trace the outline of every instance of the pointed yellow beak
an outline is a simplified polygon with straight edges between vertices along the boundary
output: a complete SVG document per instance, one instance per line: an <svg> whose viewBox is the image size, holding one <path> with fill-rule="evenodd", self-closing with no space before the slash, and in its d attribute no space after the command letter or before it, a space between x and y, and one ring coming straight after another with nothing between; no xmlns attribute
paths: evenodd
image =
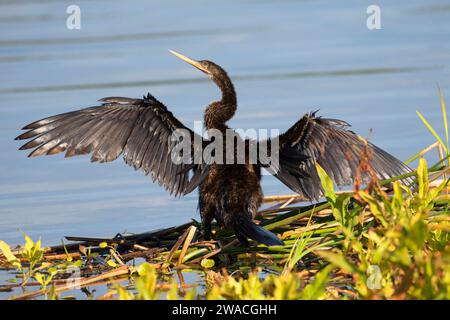
<svg viewBox="0 0 450 320"><path fill-rule="evenodd" d="M208 74L210 74L209 70L203 66L200 62L189 58L175 51L169 49L168 51L180 59L186 62L200 70Z"/></svg>

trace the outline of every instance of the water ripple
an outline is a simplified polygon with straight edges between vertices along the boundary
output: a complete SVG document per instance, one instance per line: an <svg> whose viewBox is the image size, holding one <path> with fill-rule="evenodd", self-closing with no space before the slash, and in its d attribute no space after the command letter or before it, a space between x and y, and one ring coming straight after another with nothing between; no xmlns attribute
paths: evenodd
<svg viewBox="0 0 450 320"><path fill-rule="evenodd" d="M0 47L21 46L33 46L56 45L73 45L97 43L132 41L154 39L177 37L184 37L197 36L226 34L235 32L242 33L242 29L233 28L225 29L216 29L212 28L210 29L202 29L180 30L131 34L103 35L78 37L44 38L20 39L14 39L0 40Z"/></svg>
<svg viewBox="0 0 450 320"><path fill-rule="evenodd" d="M280 73L254 74L252 75L240 75L232 76L233 80L240 81L281 80L286 79L308 78L315 77L341 77L361 75L371 75L395 73L409 73L443 68L443 66L429 66L427 67L390 67L353 69L322 71L299 71ZM148 80L121 82L88 83L76 84L53 85L45 86L6 88L0 89L0 94L21 93L49 92L62 91L85 90L136 87L144 87L165 86L209 82L209 78L177 78L179 79Z"/></svg>

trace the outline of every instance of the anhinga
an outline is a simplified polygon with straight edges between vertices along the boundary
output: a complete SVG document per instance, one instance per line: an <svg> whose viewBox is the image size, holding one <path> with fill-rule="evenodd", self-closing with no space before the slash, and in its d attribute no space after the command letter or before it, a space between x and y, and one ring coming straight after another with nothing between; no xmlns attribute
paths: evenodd
<svg viewBox="0 0 450 320"><path fill-rule="evenodd" d="M209 238L211 233L211 221L215 218L220 226L231 228L242 243L248 244L247 237L268 245L281 245L282 241L273 233L256 224L252 220L263 199L260 183L262 163L192 165L183 163L179 164L173 162L170 155L174 145L168 137L177 129L189 130L157 99L149 94L141 99L110 97L101 99L102 105L52 116L29 124L22 129L29 130L15 139L33 139L22 146L21 150L34 148L29 156L51 155L65 151L65 157L92 153L91 162L111 162L123 153L127 164L148 174L174 196L184 195L199 187L199 207L204 227L205 238ZM384 179L411 171L408 167L391 155L372 144L368 143L347 129L348 124L343 121L318 117L313 112L305 115L284 133L279 136L279 170L273 174L292 190L312 200L316 200L323 194L315 166L316 162L324 169L337 185L349 185L354 181L359 162L360 151L367 147L371 153L370 165L379 178ZM217 64L207 60L197 61L173 51L169 52L207 74L222 91L221 100L212 102L204 112L204 124L209 129L217 129L223 132L228 129L226 122L232 118L237 108L237 101L234 87L227 73Z"/></svg>

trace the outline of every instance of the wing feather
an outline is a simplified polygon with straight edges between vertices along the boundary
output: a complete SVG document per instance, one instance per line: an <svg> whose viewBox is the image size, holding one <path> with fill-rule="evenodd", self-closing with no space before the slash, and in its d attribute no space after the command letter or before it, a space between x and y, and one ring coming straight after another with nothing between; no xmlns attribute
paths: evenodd
<svg viewBox="0 0 450 320"><path fill-rule="evenodd" d="M385 179L412 171L409 167L385 151L361 138L353 132L348 129L349 125L344 121L333 119L325 119L315 116L315 113L309 113L302 118L283 134L278 137L280 148L280 168L274 175L295 192L299 193L312 200L317 200L322 194L321 184L315 166L316 161L324 169L336 185L351 185L355 180L360 161L361 152L367 147L371 155L369 162L373 170L380 179ZM365 182L370 177L364 175Z"/></svg>
<svg viewBox="0 0 450 320"><path fill-rule="evenodd" d="M109 162L115 160L122 154L125 162L136 170L142 170L146 175L150 173L153 181L156 181L172 194L178 196L194 190L201 182L205 175L208 166L195 167L190 164L176 164L171 161L171 153L175 143L168 140L176 129L187 129L193 139L194 133L188 129L160 102L150 95L146 95L143 99L135 99L119 97L110 97L101 99L102 105L65 113L45 118L31 123L23 128L27 131L16 138L18 140L33 139L23 145L19 150L33 149L29 156L51 155L64 152L66 157L87 154L91 154L91 162Z"/></svg>

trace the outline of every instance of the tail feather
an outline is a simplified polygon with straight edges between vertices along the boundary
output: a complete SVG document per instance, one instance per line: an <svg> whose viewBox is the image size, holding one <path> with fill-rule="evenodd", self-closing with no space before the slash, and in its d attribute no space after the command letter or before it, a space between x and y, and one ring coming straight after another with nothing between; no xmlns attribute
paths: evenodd
<svg viewBox="0 0 450 320"><path fill-rule="evenodd" d="M276 245L284 245L283 241L282 241L273 233L256 224L252 220L241 217L234 225L233 229L234 229L236 235L241 242L247 245L248 243L247 238L249 238L269 246Z"/></svg>

